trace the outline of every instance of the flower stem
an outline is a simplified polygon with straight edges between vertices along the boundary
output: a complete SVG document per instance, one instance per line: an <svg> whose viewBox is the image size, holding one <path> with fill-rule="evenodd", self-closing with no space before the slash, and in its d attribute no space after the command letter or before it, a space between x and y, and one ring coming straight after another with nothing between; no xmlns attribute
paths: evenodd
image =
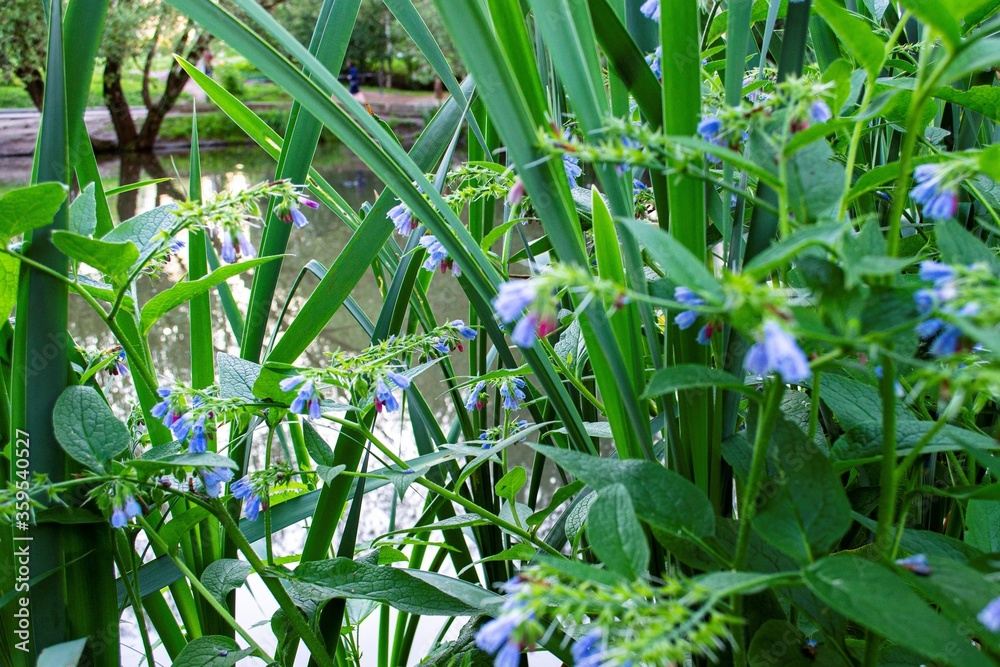
<svg viewBox="0 0 1000 667"><path fill-rule="evenodd" d="M255 652L267 662L271 663L272 659L244 628L242 628L230 613L204 586L196 575L188 568L183 559L177 556L176 548L171 549L142 515L136 518L142 526L150 541L167 553L184 576L188 579L192 586L220 616L228 624L253 648ZM255 568L260 572L263 568Z"/></svg>
<svg viewBox="0 0 1000 667"><path fill-rule="evenodd" d="M754 511L757 492L764 475L770 437L776 423L785 386L779 379L771 379L764 405L759 417L754 441L750 472L744 489L739 515L740 523L736 550L733 563L733 569L739 571L745 566L751 530L750 523Z"/></svg>

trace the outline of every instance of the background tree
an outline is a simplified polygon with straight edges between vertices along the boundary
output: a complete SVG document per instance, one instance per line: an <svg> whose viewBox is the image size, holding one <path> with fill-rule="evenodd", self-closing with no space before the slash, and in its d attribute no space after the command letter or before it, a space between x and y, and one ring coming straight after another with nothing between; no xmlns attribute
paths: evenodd
<svg viewBox="0 0 1000 667"><path fill-rule="evenodd" d="M102 94L116 134L116 142L96 144L99 150L150 151L154 146L164 119L177 103L189 79L187 73L171 58L165 71L156 69L157 58L177 53L192 63L198 61L213 40L213 36L159 0L112 0L109 7L106 30L99 54L98 71L102 71ZM44 87L45 20L40 3L35 0L3 0L0 4L0 68L4 81L16 80L23 86L37 108L41 109ZM144 109L134 114L123 85L124 74L134 68L142 72L141 97ZM261 3L265 9L272 10L284 0L267 0Z"/></svg>

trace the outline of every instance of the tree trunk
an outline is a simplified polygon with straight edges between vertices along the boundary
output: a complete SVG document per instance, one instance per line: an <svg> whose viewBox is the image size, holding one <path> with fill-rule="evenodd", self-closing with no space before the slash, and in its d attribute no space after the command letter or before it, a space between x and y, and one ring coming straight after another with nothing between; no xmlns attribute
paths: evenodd
<svg viewBox="0 0 1000 667"><path fill-rule="evenodd" d="M34 106L40 111L42 110L44 94L44 83L43 74L37 70L32 68L20 68L14 73L22 82L26 91L29 95Z"/></svg>
<svg viewBox="0 0 1000 667"><path fill-rule="evenodd" d="M118 140L118 148L122 151L130 151L138 149L137 142L138 136L137 129L121 84L121 62L108 57L105 64L103 80L103 90L105 103L110 115Z"/></svg>
<svg viewBox="0 0 1000 667"><path fill-rule="evenodd" d="M149 151L153 149L165 117L174 106L190 78L187 72L175 62L169 71L165 84L164 92L158 101L149 108L141 129L136 146L136 150ZM197 62L214 37L209 34L201 32L185 56L189 62Z"/></svg>

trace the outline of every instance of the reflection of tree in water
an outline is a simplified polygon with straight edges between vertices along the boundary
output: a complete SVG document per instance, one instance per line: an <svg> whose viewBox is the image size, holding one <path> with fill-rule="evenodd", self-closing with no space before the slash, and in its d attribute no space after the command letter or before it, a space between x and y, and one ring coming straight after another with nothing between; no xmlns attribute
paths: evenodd
<svg viewBox="0 0 1000 667"><path fill-rule="evenodd" d="M120 156L119 184L123 186L138 183L144 180L149 180L169 178L170 179L156 184L156 199L158 203L165 195L176 200L186 199L186 193L179 188L173 174L168 172L156 154L145 152L127 152ZM124 221L135 216L138 212L139 190L132 190L117 195L117 212L120 220Z"/></svg>

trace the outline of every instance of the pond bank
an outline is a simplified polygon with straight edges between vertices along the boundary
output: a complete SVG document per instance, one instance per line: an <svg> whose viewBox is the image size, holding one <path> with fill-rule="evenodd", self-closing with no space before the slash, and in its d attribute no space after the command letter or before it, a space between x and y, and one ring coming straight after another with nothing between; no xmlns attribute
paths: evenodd
<svg viewBox="0 0 1000 667"><path fill-rule="evenodd" d="M394 126L398 126L403 134L411 134L418 131L438 104L433 94L421 95L405 94L392 91L379 92L365 90L365 95L374 112ZM33 155L41 115L36 109L0 109L0 158ZM104 107L91 107L86 110L84 118L93 138L102 141L114 141L115 137L108 112ZM291 105L280 103L253 103L246 105L262 116L274 116L288 110ZM157 143L156 151L169 152L179 150L189 145L187 141L180 139L179 136L166 136ZM207 146L219 146L242 142L224 131L222 137L202 136L201 143ZM190 104L177 105L167 118L180 120L191 116L192 108ZM133 116L138 123L147 114L144 106L131 107ZM213 105L201 104L199 108L199 114L222 113Z"/></svg>

